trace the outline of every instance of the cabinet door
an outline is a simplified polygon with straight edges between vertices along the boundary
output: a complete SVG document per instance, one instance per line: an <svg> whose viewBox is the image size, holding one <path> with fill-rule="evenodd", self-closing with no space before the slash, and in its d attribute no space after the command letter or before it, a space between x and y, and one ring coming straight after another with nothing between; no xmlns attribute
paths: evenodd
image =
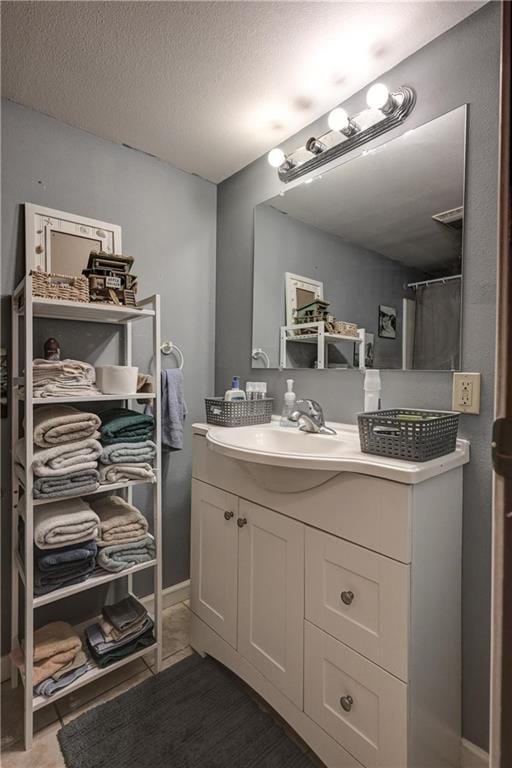
<svg viewBox="0 0 512 768"><path fill-rule="evenodd" d="M237 615L237 582L238 534L237 521L238 501L237 497L194 479L192 483L191 527L191 607L194 613L236 649Z"/></svg>
<svg viewBox="0 0 512 768"><path fill-rule="evenodd" d="M249 502L240 499L238 516L239 536L238 651L271 682L302 710L303 704L303 626L304 604L304 526L296 521Z"/></svg>

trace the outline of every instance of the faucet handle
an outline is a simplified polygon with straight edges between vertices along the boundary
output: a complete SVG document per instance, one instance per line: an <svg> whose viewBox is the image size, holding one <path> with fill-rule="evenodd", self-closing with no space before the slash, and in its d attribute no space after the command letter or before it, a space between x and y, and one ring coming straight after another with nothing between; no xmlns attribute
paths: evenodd
<svg viewBox="0 0 512 768"><path fill-rule="evenodd" d="M296 402L296 406L304 412L318 420L319 424L324 424L324 418L322 406L315 400L311 398L306 398ZM301 407L306 406L307 410Z"/></svg>

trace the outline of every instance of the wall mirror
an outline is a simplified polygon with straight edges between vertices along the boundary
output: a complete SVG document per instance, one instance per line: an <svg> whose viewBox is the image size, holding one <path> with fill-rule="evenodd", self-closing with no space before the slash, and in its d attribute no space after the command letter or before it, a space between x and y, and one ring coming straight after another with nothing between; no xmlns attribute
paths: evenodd
<svg viewBox="0 0 512 768"><path fill-rule="evenodd" d="M82 275L82 270L87 266L90 251L94 250L112 254L122 254L120 226L25 202L26 262L26 271L36 270L70 276Z"/></svg>
<svg viewBox="0 0 512 768"><path fill-rule="evenodd" d="M369 149L321 174L303 180L254 208L253 367L288 368L337 368L372 367L384 369L460 370L466 106L462 106L375 148Z"/></svg>

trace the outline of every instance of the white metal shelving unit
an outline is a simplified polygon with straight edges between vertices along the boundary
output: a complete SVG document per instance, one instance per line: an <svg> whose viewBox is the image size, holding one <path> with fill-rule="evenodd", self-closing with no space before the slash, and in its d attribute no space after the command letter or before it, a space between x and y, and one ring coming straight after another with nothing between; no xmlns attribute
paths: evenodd
<svg viewBox="0 0 512 768"><path fill-rule="evenodd" d="M365 353L366 333L364 328L358 328L358 336L350 336L325 332L325 321L287 325L280 327L280 369L287 369L287 342L317 344L317 369L324 369L327 359L326 348L327 344L335 344L343 341L358 344L359 348L359 369L365 369ZM316 329L316 333L311 333L312 328ZM307 331L301 334L300 330Z"/></svg>
<svg viewBox="0 0 512 768"><path fill-rule="evenodd" d="M156 455L155 462L156 483L138 481L102 486L92 494L79 494L80 498L107 492L120 492L131 503L133 486L145 484L152 488L153 505L152 528L156 549L156 559L119 573L95 574L80 584L69 586L38 597L33 596L33 508L47 501L33 498L33 440L25 440L25 458L26 476L24 487L12 467L12 538L11 559L12 581L11 616L11 648L20 646L20 580L24 587L23 612L23 638L26 672L22 675L24 687L24 737L26 750L32 745L34 712L63 696L143 655L154 653L156 670L160 671L162 662L162 567L161 478L160 319L160 298L157 294L138 302L141 309L35 298L32 294L32 278L28 275L16 288L12 298L12 447L23 433L29 438L33 433L33 413L36 406L52 403L90 403L146 399L154 402ZM154 570L154 620L155 644L103 669L95 667L70 685L48 698L33 695L33 666L34 612L40 607L126 577L128 593L133 593L133 574L147 569ZM98 395L90 397L33 398L33 323L36 318L48 318L120 325L123 330L123 364L132 365L132 323L151 320L153 341L152 370L157 391L153 394L113 395ZM23 559L19 555L18 523L21 512L19 503L22 493L25 497ZM13 664L11 670L12 685L17 686L21 675ZM90 621L76 628L81 632Z"/></svg>

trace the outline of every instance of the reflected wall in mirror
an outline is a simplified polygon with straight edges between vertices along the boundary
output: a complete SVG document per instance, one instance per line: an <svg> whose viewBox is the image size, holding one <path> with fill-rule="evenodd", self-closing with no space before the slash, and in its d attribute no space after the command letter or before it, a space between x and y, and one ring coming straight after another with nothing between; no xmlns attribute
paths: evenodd
<svg viewBox="0 0 512 768"><path fill-rule="evenodd" d="M53 273L68 275L81 275L83 269L87 269L89 257L91 251L101 251L101 241L57 231L52 231L50 238L51 247L50 250L52 269Z"/></svg>
<svg viewBox="0 0 512 768"><path fill-rule="evenodd" d="M270 368L351 368L363 365L384 369L460 370L466 107L461 107L371 150L367 150L314 178L308 178L254 208L253 346L266 352L253 361L253 367L265 367L267 355Z"/></svg>

